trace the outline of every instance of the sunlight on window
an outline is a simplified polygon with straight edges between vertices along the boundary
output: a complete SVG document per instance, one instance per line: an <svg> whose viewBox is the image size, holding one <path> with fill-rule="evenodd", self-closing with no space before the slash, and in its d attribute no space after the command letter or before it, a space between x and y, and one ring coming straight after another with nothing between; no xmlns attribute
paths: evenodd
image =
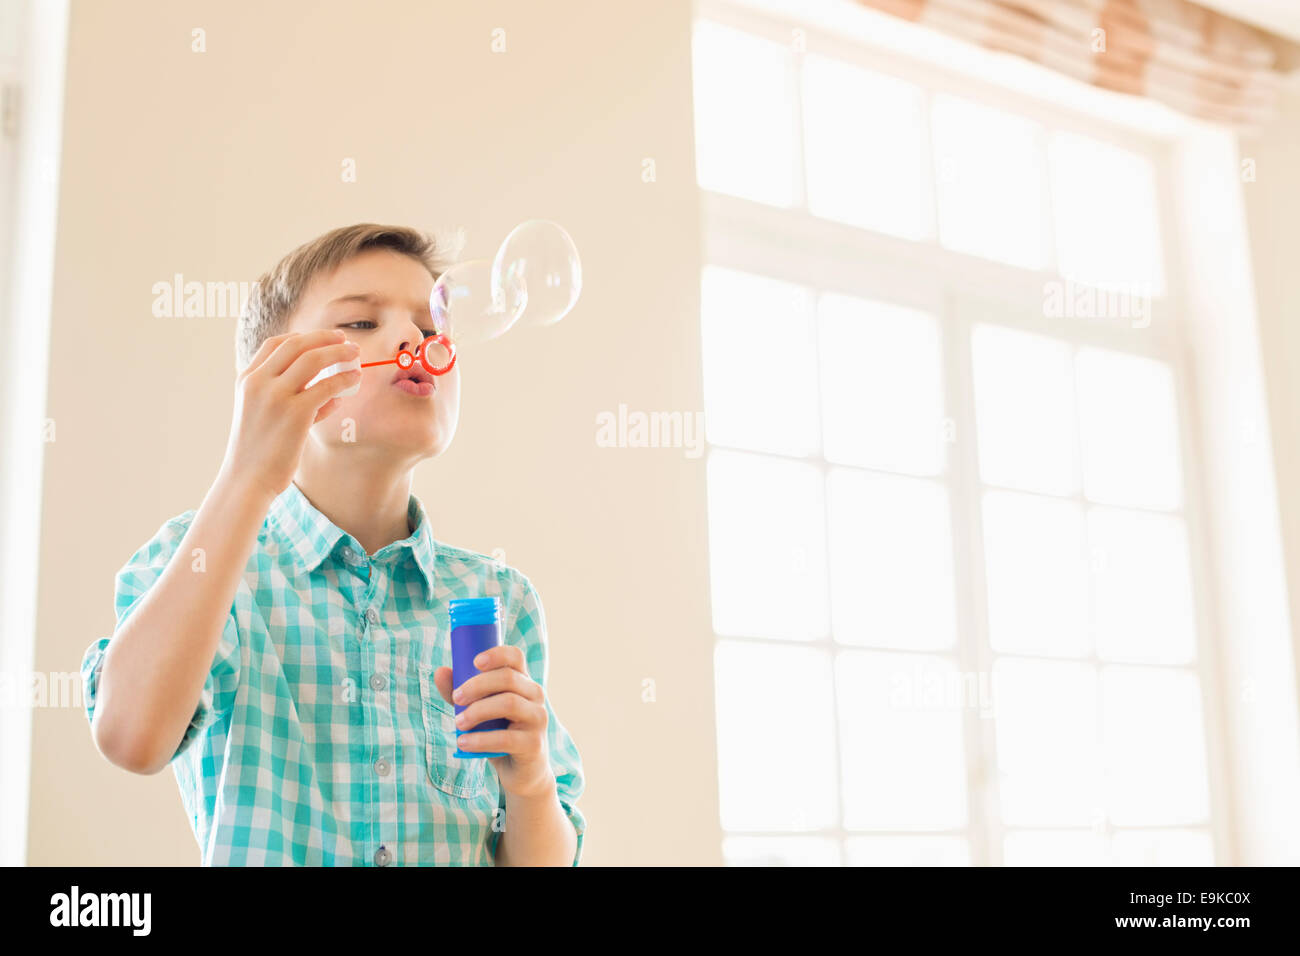
<svg viewBox="0 0 1300 956"><path fill-rule="evenodd" d="M1214 862L1213 841L1207 832L1189 830L1123 830L1116 833L1112 840L1112 862L1117 865L1136 866L1211 866Z"/></svg>
<svg viewBox="0 0 1300 956"><path fill-rule="evenodd" d="M851 866L967 866L971 865L969 843L964 837L907 835L903 836L851 837L846 841L847 864Z"/></svg>
<svg viewBox="0 0 1300 956"><path fill-rule="evenodd" d="M749 271L709 264L701 272L701 332L720 792L725 861L732 866L959 866L998 861L1011 865L1213 865L1198 564L1182 447L1185 414L1173 337L1136 331L1172 280L1165 272L1162 146L1154 137L1104 138L1120 127L1093 115L1083 136L1047 112L1016 114L1012 95L987 100L975 89L886 74L887 62L832 43L811 50L701 19L693 35L697 176L705 204L709 254ZM795 687L796 712L772 702Z"/></svg>
<svg viewBox="0 0 1300 956"><path fill-rule="evenodd" d="M1043 198L1045 187L1043 130L1029 119L945 94L935 94L932 106L933 145L941 243L949 249L1030 269L1049 267Z"/></svg>
<svg viewBox="0 0 1300 956"><path fill-rule="evenodd" d="M1089 830L1034 830L1034 831L1009 831L1003 840L1003 865L1008 866L1040 867L1053 866L1100 866L1108 864L1106 843L1103 835Z"/></svg>
<svg viewBox="0 0 1300 956"><path fill-rule="evenodd" d="M696 162L698 185L704 189L778 206L790 206L794 199L794 154L795 150L793 98L787 63L787 47L707 20L698 20L694 28L693 51Z"/></svg>
<svg viewBox="0 0 1300 956"><path fill-rule="evenodd" d="M998 767L1003 820L1010 825L1091 825L1103 811L1099 782L1100 757L1098 735L1096 671L1091 664L1000 658L995 662L993 672Z"/></svg>
<svg viewBox="0 0 1300 956"><path fill-rule="evenodd" d="M1196 657L1194 614L1188 544L1184 521L1172 516L1094 507L1088 514L1089 538L1092 547L1096 640L1099 656L1114 661L1171 664L1190 664Z"/></svg>
<svg viewBox="0 0 1300 956"><path fill-rule="evenodd" d="M964 685L953 661L935 656L845 650L837 656L835 678L840 723L845 829L909 829L962 828L967 822L965 757L962 730Z"/></svg>
<svg viewBox="0 0 1300 956"><path fill-rule="evenodd" d="M914 474L937 474L944 468L946 452L940 335L937 320L927 313L890 304L834 294L822 294L817 303L825 455L830 461Z"/></svg>
<svg viewBox="0 0 1300 956"><path fill-rule="evenodd" d="M704 370L706 439L712 444L799 456L809 455L819 448L817 361L809 292L800 286L732 270L708 266L703 271L701 293L702 355Z"/></svg>
<svg viewBox="0 0 1300 956"><path fill-rule="evenodd" d="M920 88L901 80L868 71L841 61L810 54L803 59L803 100L804 150L808 205L814 215L913 240L929 238L934 230L924 96Z"/></svg>
<svg viewBox="0 0 1300 956"><path fill-rule="evenodd" d="M723 839L723 855L725 864L731 866L840 866L840 851L837 841L827 838L788 836L776 837L745 837L732 836Z"/></svg>
<svg viewBox="0 0 1300 956"><path fill-rule="evenodd" d="M1072 364L1069 345L1056 340L1014 330L981 324L974 327L971 343L975 390L975 403L981 476L986 483L1051 494L1070 494L1079 491L1079 473Z"/></svg>
<svg viewBox="0 0 1300 956"><path fill-rule="evenodd" d="M1059 273L1069 279L1119 291L1145 287L1153 297L1165 294L1155 173L1151 160L1121 147L1072 133L1058 132L1052 135L1048 150Z"/></svg>
<svg viewBox="0 0 1300 956"><path fill-rule="evenodd" d="M712 607L715 632L728 635L796 639L825 638L829 627L822 471L810 464L714 449L708 455L707 470Z"/></svg>
<svg viewBox="0 0 1300 956"><path fill-rule="evenodd" d="M1089 498L1100 503L1174 510L1183 504L1179 433L1173 377L1170 366L1152 359L1093 348L1081 348L1075 362L1082 447L1084 491Z"/></svg>
<svg viewBox="0 0 1300 956"><path fill-rule="evenodd" d="M1060 657L1082 657L1092 649L1088 627L1088 576L1083 511L1077 502L1006 492L992 492L985 494L983 512L990 643L994 650Z"/></svg>
<svg viewBox="0 0 1300 956"><path fill-rule="evenodd" d="M796 831L834 826L839 806L834 789L834 719L830 659L826 651L782 645L766 646L734 641L718 641L714 655L721 825L727 831ZM798 700L797 710L780 703L792 699Z"/></svg>
<svg viewBox="0 0 1300 956"><path fill-rule="evenodd" d="M842 643L915 650L934 650L952 647L956 641L951 528L947 489L937 482L875 474L835 468L828 478L829 532L834 637Z"/></svg>
<svg viewBox="0 0 1300 956"><path fill-rule="evenodd" d="M1107 803L1112 820L1121 825L1208 823L1209 807L1205 746L1199 681L1194 672L1158 668L1108 666L1101 669L1103 736L1106 763Z"/></svg>

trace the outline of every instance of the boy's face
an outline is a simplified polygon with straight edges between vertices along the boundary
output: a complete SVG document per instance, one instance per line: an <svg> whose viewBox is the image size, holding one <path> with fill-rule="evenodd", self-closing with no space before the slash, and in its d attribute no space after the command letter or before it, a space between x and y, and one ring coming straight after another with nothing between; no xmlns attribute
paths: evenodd
<svg viewBox="0 0 1300 956"><path fill-rule="evenodd" d="M428 302L435 280L418 261L388 249L368 250L343 263L331 274L320 274L310 281L289 321L289 332L340 328L349 340L359 344L362 364L395 359L399 349L414 351L426 336L434 333ZM458 361L448 373L433 377L433 393L425 396L397 386L394 381L411 375L394 364L362 369L359 393L342 398L338 410L312 427L312 440L324 445L389 449L398 458L420 459L437 456L449 446L458 424L460 386ZM349 430L345 418L356 423Z"/></svg>

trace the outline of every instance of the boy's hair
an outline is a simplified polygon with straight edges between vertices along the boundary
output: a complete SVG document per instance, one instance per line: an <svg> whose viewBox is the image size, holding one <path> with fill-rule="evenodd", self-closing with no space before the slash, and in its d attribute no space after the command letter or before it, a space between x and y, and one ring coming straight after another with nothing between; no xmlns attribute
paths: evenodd
<svg viewBox="0 0 1300 956"><path fill-rule="evenodd" d="M460 231L447 236L426 233L407 227L361 223L334 229L300 246L285 256L253 285L238 322L236 334L236 359L238 370L244 369L265 340L286 330L288 317L296 307L304 290L315 276L332 271L361 252L376 248L387 249L410 257L424 265L435 279L454 261L465 241Z"/></svg>

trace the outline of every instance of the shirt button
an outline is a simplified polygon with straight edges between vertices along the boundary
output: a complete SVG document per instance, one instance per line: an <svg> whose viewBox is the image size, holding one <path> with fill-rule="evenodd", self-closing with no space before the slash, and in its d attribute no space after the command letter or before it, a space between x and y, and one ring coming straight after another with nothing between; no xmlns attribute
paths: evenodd
<svg viewBox="0 0 1300 956"><path fill-rule="evenodd" d="M378 612L373 606L366 611L366 617L370 624L378 624L380 616Z"/></svg>
<svg viewBox="0 0 1300 956"><path fill-rule="evenodd" d="M387 776L390 768L388 761L381 757L374 765L376 772L381 776Z"/></svg>
<svg viewBox="0 0 1300 956"><path fill-rule="evenodd" d="M374 855L375 864L379 866L387 866L391 861L391 854L386 848L380 847Z"/></svg>
<svg viewBox="0 0 1300 956"><path fill-rule="evenodd" d="M350 563L354 561L356 557L355 551L349 547L344 547L341 552L344 560Z"/></svg>
<svg viewBox="0 0 1300 956"><path fill-rule="evenodd" d="M376 674L371 677L369 682L372 689L376 691L379 691L383 690L386 684L385 678L381 675Z"/></svg>

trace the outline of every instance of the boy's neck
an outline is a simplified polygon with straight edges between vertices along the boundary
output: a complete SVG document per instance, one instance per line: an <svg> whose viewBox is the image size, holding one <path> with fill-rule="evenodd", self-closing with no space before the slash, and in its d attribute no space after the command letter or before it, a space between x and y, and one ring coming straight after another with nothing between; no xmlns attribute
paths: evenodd
<svg viewBox="0 0 1300 956"><path fill-rule="evenodd" d="M319 459L309 441L293 481L313 506L339 527L356 538L367 554L373 554L388 544L408 538L413 530L409 525L408 516L412 469L403 467L394 468L391 462L367 462L364 455L351 455L345 466L341 467L335 456L325 453L325 460Z"/></svg>

